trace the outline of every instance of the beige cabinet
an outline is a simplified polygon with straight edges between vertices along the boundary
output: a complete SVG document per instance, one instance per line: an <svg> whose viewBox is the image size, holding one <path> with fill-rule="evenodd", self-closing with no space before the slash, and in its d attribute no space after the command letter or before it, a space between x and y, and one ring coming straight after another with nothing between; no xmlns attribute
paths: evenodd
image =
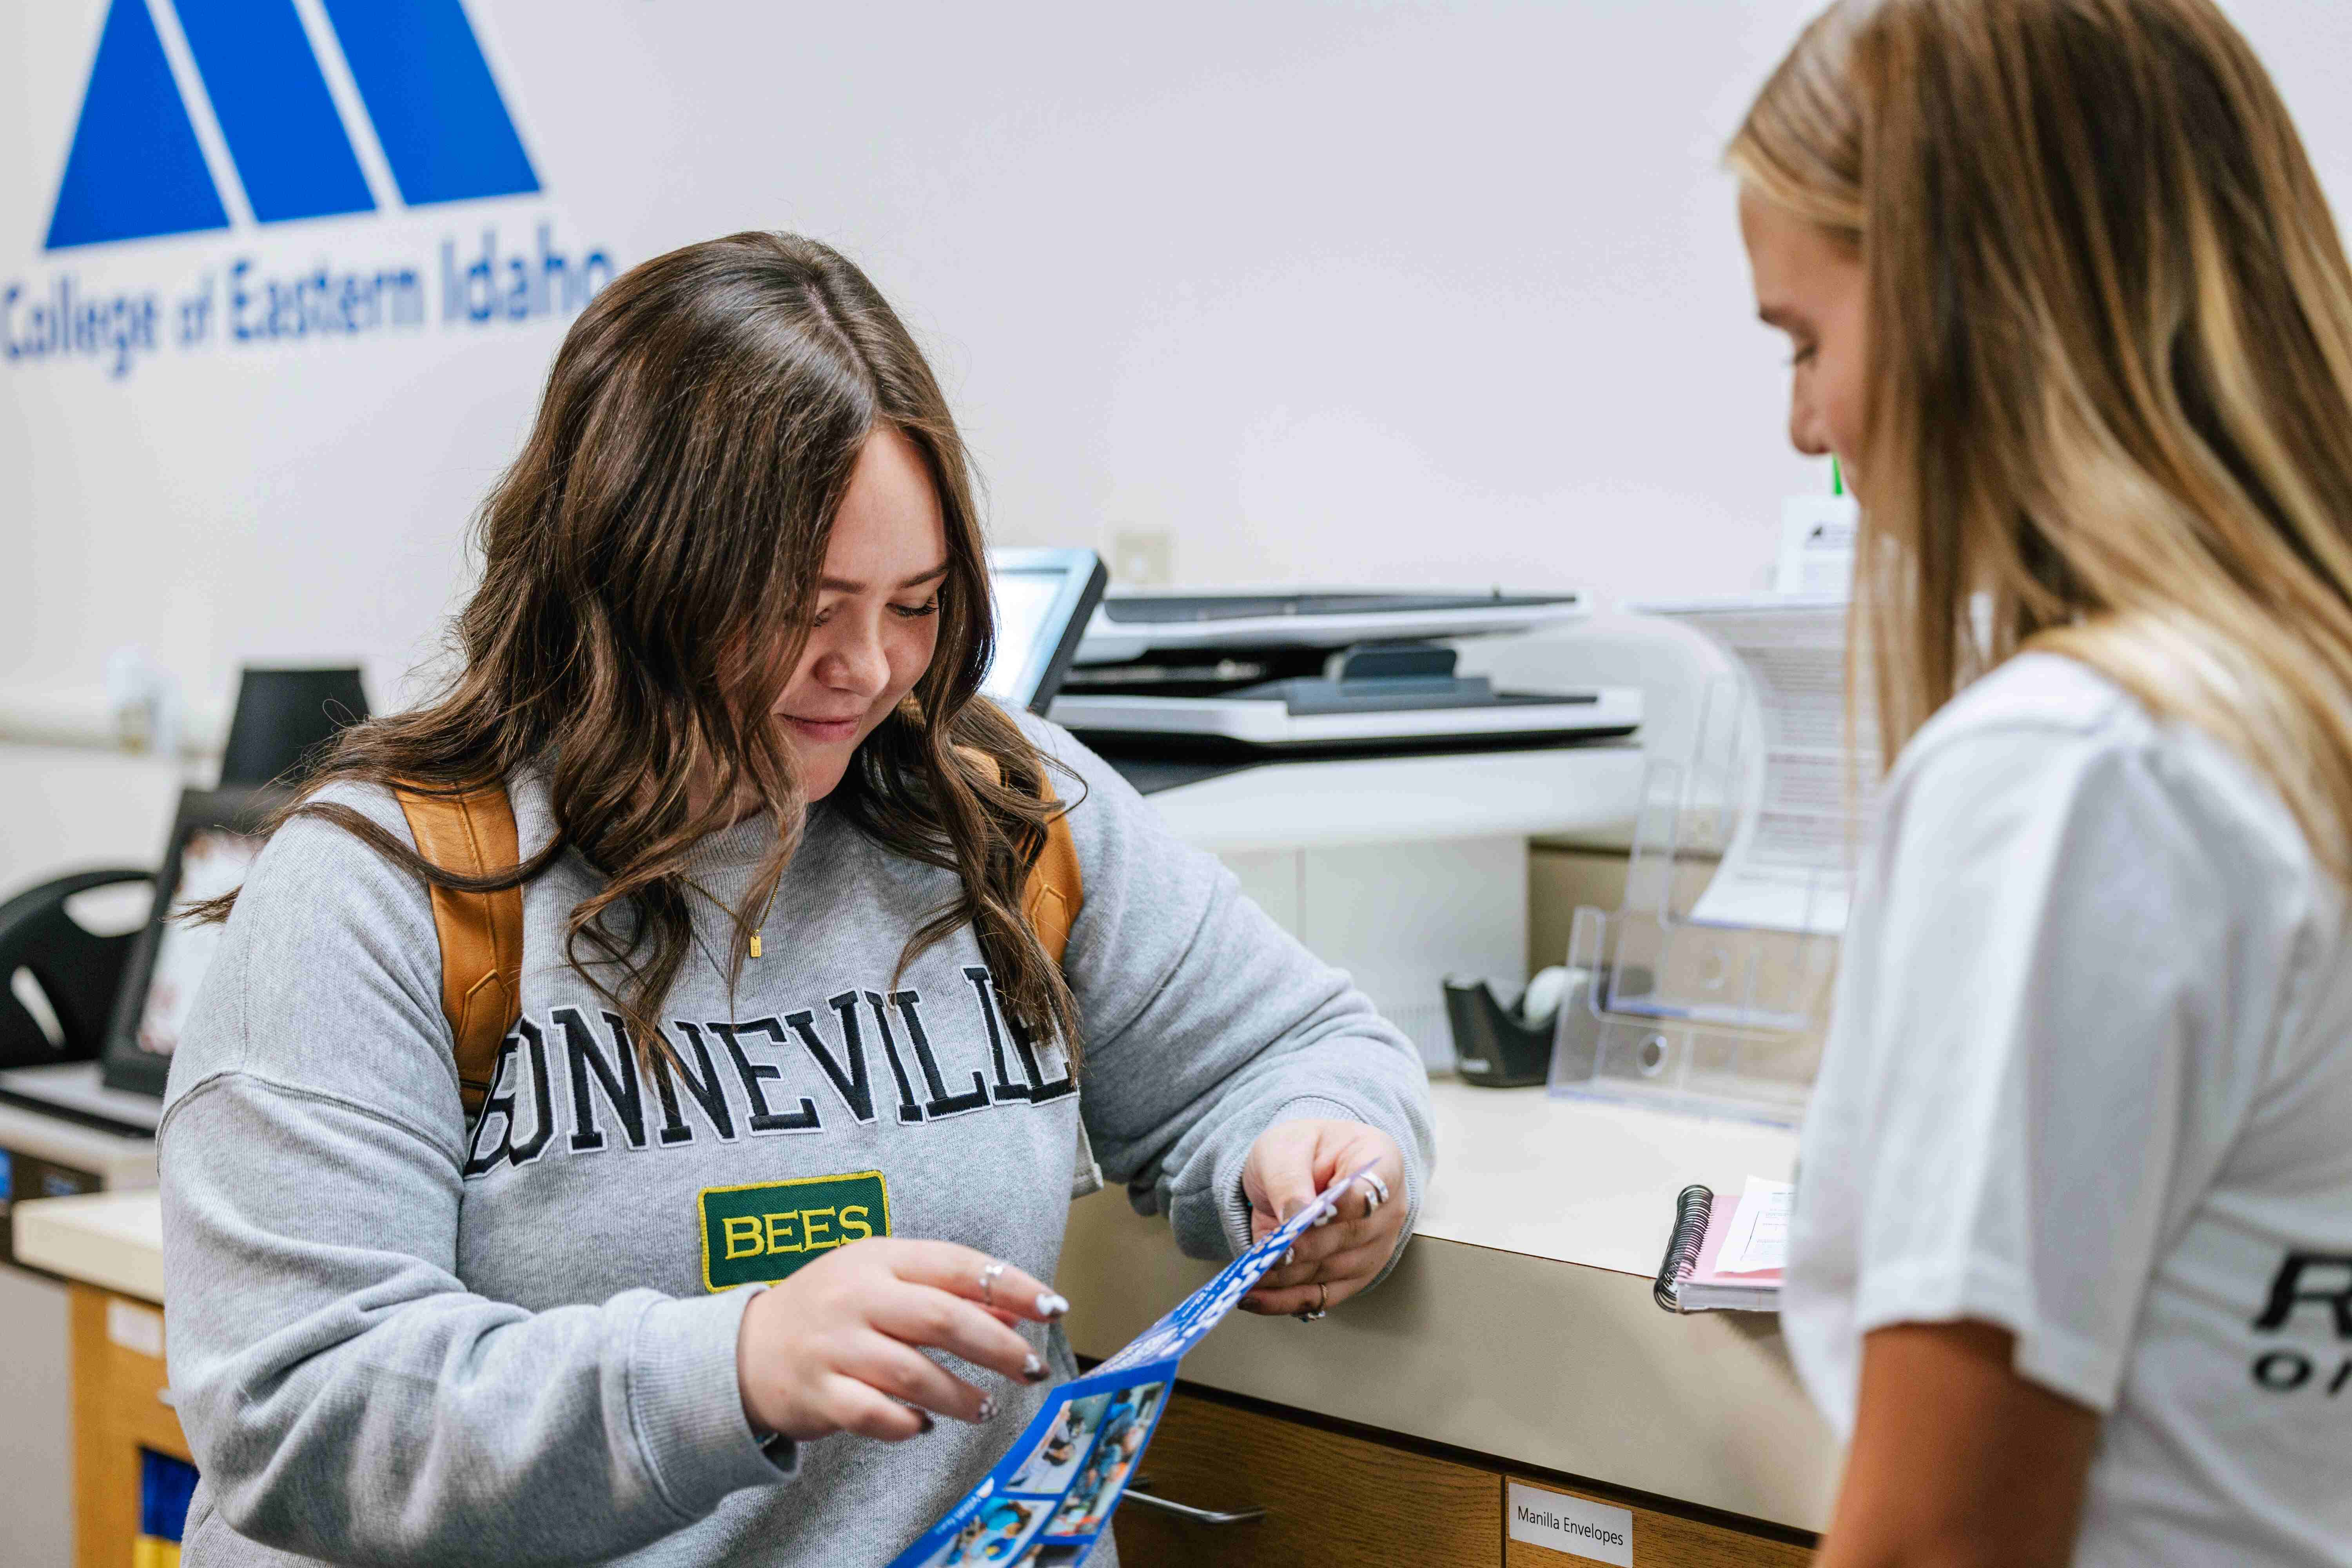
<svg viewBox="0 0 2352 1568"><path fill-rule="evenodd" d="M159 1309L87 1285L72 1285L70 1309L74 1387L75 1561L79 1568L123 1568L131 1563L140 1524L142 1447L185 1461L190 1456L181 1426L168 1402Z"/></svg>
<svg viewBox="0 0 2352 1568"><path fill-rule="evenodd" d="M1509 1538L1506 1510L1509 1483L1625 1511L1633 1568L1797 1568L1811 1556L1802 1545L1714 1519L1690 1518L1577 1490L1559 1481L1507 1473L1503 1467L1448 1458L1306 1423L1182 1385L1143 1459L1143 1479L1118 1513L1115 1531L1124 1568L1216 1568L1256 1563L1305 1568L1587 1568L1597 1560ZM1178 1505L1181 1512L1153 1506L1153 1499Z"/></svg>
<svg viewBox="0 0 2352 1568"><path fill-rule="evenodd" d="M1142 1492L1225 1516L1263 1510L1262 1519L1213 1524L1162 1510L1130 1498L1118 1513L1115 1529L1124 1568L1216 1568L1227 1564L1329 1565L1336 1568L1492 1568L1500 1562L1501 1525L1496 1473L1227 1405L1182 1387L1144 1456Z"/></svg>

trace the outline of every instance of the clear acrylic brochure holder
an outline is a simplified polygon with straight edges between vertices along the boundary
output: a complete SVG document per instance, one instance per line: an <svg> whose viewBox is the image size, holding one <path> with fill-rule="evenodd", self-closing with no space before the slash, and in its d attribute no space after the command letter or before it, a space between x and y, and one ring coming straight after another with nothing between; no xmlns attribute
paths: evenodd
<svg viewBox="0 0 2352 1568"><path fill-rule="evenodd" d="M1776 868L1790 929L1708 921L1701 899L1719 869L1734 858L1743 816L1761 811L1764 756L1759 723L1737 680L1726 679L1707 691L1689 755L1680 762L1653 757L1647 766L1622 905L1613 911L1581 906L1574 914L1568 964L1583 984L1572 985L1559 1015L1548 1091L1555 1097L1593 1099L1786 1126L1798 1123L1816 1072L1824 1036L1845 900L1843 869Z"/></svg>

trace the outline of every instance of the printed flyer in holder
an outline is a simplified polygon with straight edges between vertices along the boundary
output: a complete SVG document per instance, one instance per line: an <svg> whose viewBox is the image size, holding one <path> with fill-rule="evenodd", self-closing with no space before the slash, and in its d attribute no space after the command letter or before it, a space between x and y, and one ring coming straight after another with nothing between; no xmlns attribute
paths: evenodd
<svg viewBox="0 0 2352 1568"><path fill-rule="evenodd" d="M1318 1218L1332 1211L1343 1192L1372 1168L1368 1165L1336 1183L1091 1373L1055 1390L1007 1453L964 1499L893 1561L890 1568L958 1568L983 1564L1014 1568L1072 1568L1085 1561L1104 1533L1164 1411L1181 1357L1222 1320Z"/></svg>

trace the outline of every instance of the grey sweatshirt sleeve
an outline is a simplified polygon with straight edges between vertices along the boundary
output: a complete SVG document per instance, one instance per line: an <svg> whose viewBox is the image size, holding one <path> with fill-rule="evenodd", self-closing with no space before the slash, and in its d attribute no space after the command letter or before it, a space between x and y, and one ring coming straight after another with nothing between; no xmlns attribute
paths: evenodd
<svg viewBox="0 0 2352 1568"><path fill-rule="evenodd" d="M303 1554L354 1563L585 1563L657 1539L705 1515L731 1491L789 1476L762 1451L742 1415L734 1365L737 1328L749 1291L678 1300L647 1289L535 1312L469 1293L456 1272L464 1120L439 996L438 947L424 888L337 826L300 820L280 832L253 868L174 1060L160 1141L169 1362L177 1406L200 1470L226 1521L243 1536ZM388 797L341 795L406 837Z"/></svg>
<svg viewBox="0 0 2352 1568"><path fill-rule="evenodd" d="M1416 1049L1340 972L1315 957L1241 892L1235 877L1212 856L1177 841L1154 809L1113 768L1064 731L1032 719L1030 736L1080 775L1084 795L1069 817L1085 883L1064 964L1085 1033L1081 1103L1089 1135L1108 1179L1125 1182L1139 1210L1167 1213L1181 1247L1208 1258L1241 1250L1250 1241L1249 1209L1240 1181L1249 1148L1265 1130L1286 1120L1356 1120L1389 1132L1403 1152L1409 1216L1416 1218L1434 1155L1425 1069ZM1081 792L1064 777L1055 786L1066 797Z"/></svg>

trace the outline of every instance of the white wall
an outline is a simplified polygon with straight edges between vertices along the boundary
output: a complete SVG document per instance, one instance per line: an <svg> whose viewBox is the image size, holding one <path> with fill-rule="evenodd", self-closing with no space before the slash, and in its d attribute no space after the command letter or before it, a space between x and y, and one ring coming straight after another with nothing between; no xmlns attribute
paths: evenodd
<svg viewBox="0 0 2352 1568"><path fill-rule="evenodd" d="M992 487L994 530L1006 542L1105 542L1115 529L1168 530L1179 580L1590 584L1607 596L1740 589L1759 577L1781 495L1821 481L1781 441L1781 348L1751 321L1718 148L1812 0L1556 0L1550 4L1204 3L1172 11L1114 5L777 5L770 0L467 0L542 183L541 195L42 253L105 0L48 0L0 12L0 285L183 295L244 256L264 272L436 264L442 240L525 246L543 223L574 258L595 246L625 266L677 243L743 226L790 226L831 239L868 268L934 351ZM380 704L424 651L465 581L459 542L467 516L516 443L563 321L546 320L289 343L164 347L116 378L100 362L16 359L0 375L0 713L94 705L105 651L141 641L202 701L221 700L237 661L364 658ZM2352 188L2352 6L2252 0L2234 8L2277 73L2338 199Z"/></svg>

